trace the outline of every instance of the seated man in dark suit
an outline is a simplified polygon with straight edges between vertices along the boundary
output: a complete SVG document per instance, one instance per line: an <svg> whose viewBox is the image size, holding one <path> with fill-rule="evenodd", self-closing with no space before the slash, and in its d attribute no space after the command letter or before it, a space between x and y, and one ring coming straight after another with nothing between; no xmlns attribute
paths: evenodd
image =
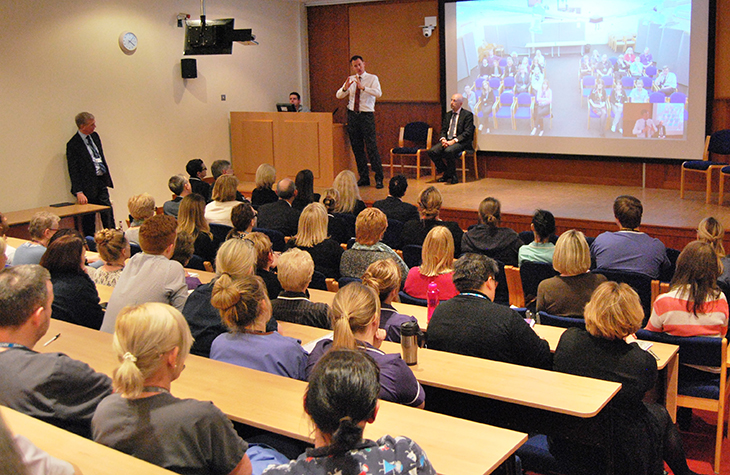
<svg viewBox="0 0 730 475"><path fill-rule="evenodd" d="M190 175L189 181L191 185L192 192L203 196L207 202L211 201L212 186L203 180L207 174L207 168L202 159L192 159L187 163L186 168L187 173Z"/></svg>
<svg viewBox="0 0 730 475"><path fill-rule="evenodd" d="M296 187L293 181L289 178L285 178L278 182L276 190L279 199L276 203L271 203L261 206L258 210L258 228L271 229L281 232L286 236L292 236L298 233L298 224L300 212L293 208L291 204L296 196Z"/></svg>
<svg viewBox="0 0 730 475"><path fill-rule="evenodd" d="M86 364L72 359L61 353L38 353L32 349L48 331L52 311L53 291L49 271L38 265L21 265L0 271L0 356L0 404L65 429L87 437L91 436L90 423L98 403L113 392L109 376L95 372Z"/></svg>
<svg viewBox="0 0 730 475"><path fill-rule="evenodd" d="M413 220L419 219L418 209L412 204L403 202L402 199L407 189L408 185L407 178L402 175L396 175L389 180L389 195L386 199L376 201L372 206L383 211L388 219L394 219L404 223Z"/></svg>
<svg viewBox="0 0 730 475"><path fill-rule="evenodd" d="M454 263L453 283L460 294L440 304L434 311L428 327L428 346L432 349L544 369L552 369L552 355L547 341L540 339L520 315L509 307L493 303L497 284L496 279L498 268L496 261L481 254L465 254Z"/></svg>
<svg viewBox="0 0 730 475"><path fill-rule="evenodd" d="M474 122L472 113L462 108L463 100L462 94L454 94L451 98L451 111L444 116L442 126L440 142L431 148L427 153L435 165L438 172L444 175L437 181L452 184L458 183L456 172L456 160L464 150L473 150Z"/></svg>

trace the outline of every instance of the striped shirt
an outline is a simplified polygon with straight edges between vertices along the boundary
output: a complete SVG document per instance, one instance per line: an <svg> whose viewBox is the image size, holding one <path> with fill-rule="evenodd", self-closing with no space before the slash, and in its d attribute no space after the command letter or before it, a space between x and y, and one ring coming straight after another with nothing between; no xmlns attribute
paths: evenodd
<svg viewBox="0 0 730 475"><path fill-rule="evenodd" d="M646 327L647 331L664 332L674 336L699 336L724 337L728 328L728 303L723 293L719 292L715 298L709 297L705 304L702 312L698 312L696 316L687 310L687 305L689 294L689 287L671 289L668 293L659 296L654 303L651 316Z"/></svg>

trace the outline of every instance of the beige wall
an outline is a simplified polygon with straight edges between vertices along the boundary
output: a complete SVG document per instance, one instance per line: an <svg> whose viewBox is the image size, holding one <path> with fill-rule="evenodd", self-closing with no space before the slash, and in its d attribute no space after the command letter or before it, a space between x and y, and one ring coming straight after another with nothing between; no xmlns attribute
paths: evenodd
<svg viewBox="0 0 730 475"><path fill-rule="evenodd" d="M0 1L3 25L0 35L0 162L3 166L3 184L0 188L0 210L9 211L73 200L65 160L65 144L76 130L72 117L84 109L94 113L115 184L111 194L117 219L127 218L127 197L145 191L153 194L159 206L171 196L166 184L170 175L183 172L189 158L200 157L209 165L215 159L230 159L229 111L272 111L276 102L286 101L291 90L302 90L307 74L303 46L303 10L299 3L283 0L216 0L207 2L207 18L235 18L235 28L252 28L260 46L234 44L232 56L197 56L198 79L183 80L180 75L184 30L176 26L176 16L180 11L199 17L198 0L59 0L40 2ZM133 31L139 39L138 51L129 57L117 46L120 32ZM227 101L221 102L221 93L227 95Z"/></svg>

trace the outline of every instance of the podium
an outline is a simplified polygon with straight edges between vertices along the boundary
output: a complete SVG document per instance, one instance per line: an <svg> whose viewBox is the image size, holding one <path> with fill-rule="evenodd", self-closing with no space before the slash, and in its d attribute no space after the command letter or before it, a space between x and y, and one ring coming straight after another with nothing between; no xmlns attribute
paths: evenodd
<svg viewBox="0 0 730 475"><path fill-rule="evenodd" d="M288 176L293 179L300 170L309 169L313 172L315 187L329 187L337 174L344 169L357 170L348 143L344 124L335 124L331 113L254 112L239 112L231 111L230 116L231 140L231 160L237 176L244 181L255 181L255 174L259 165L267 162L276 168L278 180Z"/></svg>

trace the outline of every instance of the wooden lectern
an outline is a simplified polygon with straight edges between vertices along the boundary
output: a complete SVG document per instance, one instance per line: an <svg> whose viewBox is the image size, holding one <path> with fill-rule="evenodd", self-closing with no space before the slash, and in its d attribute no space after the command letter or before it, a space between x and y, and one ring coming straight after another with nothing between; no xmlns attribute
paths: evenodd
<svg viewBox="0 0 730 475"><path fill-rule="evenodd" d="M236 174L242 180L255 182L255 174L259 164L268 163L277 169L277 180L288 176L294 178L297 172L303 169L310 169L313 173L316 187L329 187L337 174L344 169L357 170L346 139L346 133L344 124L333 124L332 113L253 112L230 112L231 138L231 157Z"/></svg>

